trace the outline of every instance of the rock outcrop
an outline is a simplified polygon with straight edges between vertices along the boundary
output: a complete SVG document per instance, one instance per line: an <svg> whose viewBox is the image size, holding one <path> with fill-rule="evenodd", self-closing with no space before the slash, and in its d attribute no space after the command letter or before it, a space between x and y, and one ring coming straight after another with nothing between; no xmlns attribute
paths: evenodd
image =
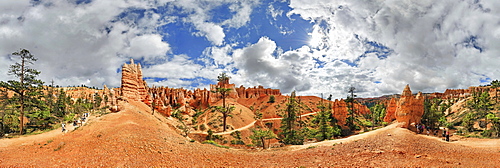
<svg viewBox="0 0 500 168"><path fill-rule="evenodd" d="M235 88L235 84L230 84L228 80L218 82L216 85L210 85L210 90L204 89L196 89L193 91L182 88L156 87L148 88L148 95L152 95L148 97L149 105L154 107L155 111L163 114L167 116L170 116L174 110L178 110L184 114L191 115L195 113L194 109L204 109L216 103L222 99L222 95L220 93L216 93L217 88L229 88L230 90L226 99L250 98L254 98L258 96L277 95L282 95L278 89L273 89L263 88L262 86L251 88L246 88L242 86Z"/></svg>
<svg viewBox="0 0 500 168"><path fill-rule="evenodd" d="M391 122L396 119L395 116L396 111L397 107L397 103L396 98L391 98L389 102L387 103L386 108L386 116L384 118L384 122Z"/></svg>
<svg viewBox="0 0 500 168"><path fill-rule="evenodd" d="M150 103L149 100L149 96L147 90L147 83L143 80L142 73L141 65L139 64L134 64L134 63L133 59L131 59L129 64L124 64L122 67L121 91L121 96L125 99L131 101L142 101L148 104Z"/></svg>
<svg viewBox="0 0 500 168"><path fill-rule="evenodd" d="M384 122L391 122L394 120L403 123L402 127L407 128L410 124L415 123L420 123L422 117L424 113L424 97L420 91L416 96L413 96L408 84L403 91L399 99L393 98L387 103L386 110L386 115L384 118Z"/></svg>
<svg viewBox="0 0 500 168"><path fill-rule="evenodd" d="M424 113L424 109L423 102L424 104L424 99L421 92L420 92L415 96L413 96L409 86L408 84L403 91L402 95L397 104L397 108L395 114L396 121L403 123L402 127L407 128L412 123L420 123L420 121Z"/></svg>
<svg viewBox="0 0 500 168"><path fill-rule="evenodd" d="M341 99L340 100L336 99L332 104L332 113L333 117L337 120L337 124L341 126L345 126L346 124L346 120L348 116L349 112L349 107L345 100ZM367 106L360 104L356 102L355 104L354 102L354 112L359 115L363 115L371 113Z"/></svg>
<svg viewBox="0 0 500 168"><path fill-rule="evenodd" d="M262 86L255 87L251 88L246 88L241 85L239 88L236 88L236 92L237 92L239 98L258 98L262 96L271 95L282 95L279 89L275 89L265 88Z"/></svg>
<svg viewBox="0 0 500 168"><path fill-rule="evenodd" d="M151 98L152 106L154 106L155 111L159 112L167 116L171 115L174 109L177 109L185 114L189 114L193 113L193 109L204 108L209 107L209 100L211 92L205 89L201 90L202 89L196 89L193 91L182 88L155 87L151 87L148 91L152 96Z"/></svg>
<svg viewBox="0 0 500 168"><path fill-rule="evenodd" d="M334 118L337 119L337 124L341 126L345 126L346 124L346 119L348 116L348 107L346 102L342 99L339 100L337 99L333 102L332 107L332 113Z"/></svg>

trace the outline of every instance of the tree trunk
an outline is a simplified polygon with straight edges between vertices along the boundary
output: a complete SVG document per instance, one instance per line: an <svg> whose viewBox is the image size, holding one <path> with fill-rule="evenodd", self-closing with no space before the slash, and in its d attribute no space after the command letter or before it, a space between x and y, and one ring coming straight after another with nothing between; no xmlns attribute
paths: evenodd
<svg viewBox="0 0 500 168"><path fill-rule="evenodd" d="M495 89L495 104L499 103L498 102L498 91L496 87Z"/></svg>
<svg viewBox="0 0 500 168"><path fill-rule="evenodd" d="M223 113L223 132L227 131L226 130L226 125L227 113Z"/></svg>
<svg viewBox="0 0 500 168"><path fill-rule="evenodd" d="M261 140L263 149L267 149L265 147L265 141L264 137L261 137Z"/></svg>
<svg viewBox="0 0 500 168"><path fill-rule="evenodd" d="M20 112L20 132L21 136L23 134L24 126L24 93L24 74L25 68L24 70L25 59L23 56L21 62L22 63L21 70L20 82L21 86L21 90L20 99L21 103Z"/></svg>
<svg viewBox="0 0 500 168"><path fill-rule="evenodd" d="M223 114L223 132L227 131L226 130L226 121L228 110L227 108L226 110L226 100L225 102L226 97L226 93L224 93L226 92L222 93L223 103L223 109L227 111L224 111Z"/></svg>

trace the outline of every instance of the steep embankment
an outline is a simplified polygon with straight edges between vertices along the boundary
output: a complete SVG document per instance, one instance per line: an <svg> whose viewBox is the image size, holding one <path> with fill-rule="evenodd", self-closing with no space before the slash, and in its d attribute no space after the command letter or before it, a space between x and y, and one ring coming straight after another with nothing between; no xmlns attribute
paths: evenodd
<svg viewBox="0 0 500 168"><path fill-rule="evenodd" d="M0 167L36 167L73 167L82 166L95 167L99 166L110 167L119 167L123 166L138 167L160 166L167 167L211 167L215 166L234 167L290 167L305 166L309 167L326 166L366 166L389 167L411 166L434 167L496 167L500 158L500 147L479 147L463 146L456 142L448 143L435 139L422 137L402 128L387 128L350 140L345 140L342 144L334 141L317 144L301 150L292 150L288 148L282 148L264 151L250 151L227 149L191 142L180 136L165 123L174 122L159 115L151 115L148 107L138 103L125 104L122 112L110 114L94 120L90 122L85 126L67 134L41 140L34 143L13 143L4 147L0 147Z"/></svg>

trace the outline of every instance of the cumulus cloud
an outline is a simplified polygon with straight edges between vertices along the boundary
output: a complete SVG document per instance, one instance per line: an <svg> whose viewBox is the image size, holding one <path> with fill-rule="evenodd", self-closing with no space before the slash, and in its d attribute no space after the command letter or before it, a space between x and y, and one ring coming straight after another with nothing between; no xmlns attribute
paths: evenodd
<svg viewBox="0 0 500 168"><path fill-rule="evenodd" d="M154 59L156 57L161 57L165 55L169 50L170 52L170 47L168 43L162 41L162 37L160 35L156 34L147 34L145 35L137 36L131 39L130 38L129 47L125 48L124 52L121 53L129 56L135 59L139 59L144 58L146 61Z"/></svg>
<svg viewBox="0 0 500 168"><path fill-rule="evenodd" d="M138 1L95 1L85 4L76 4L70 1L17 1L11 4L0 5L0 38L0 51L2 59L7 58L9 54L22 48L30 50L39 60L34 66L42 72L40 78L45 81L55 80L55 84L63 86L85 84L91 86L101 86L105 84L116 87L120 85L120 77L116 70L131 57L146 60L163 55L170 50L169 45L161 40L161 36L154 34L155 24L161 25L161 18L154 14L150 14L139 21L143 26L139 25L128 18L119 18L120 14L130 7L148 9L156 5L152 3L146 3ZM0 66L1 72L7 72L8 66ZM1 62L11 64L13 60ZM2 80L7 78L2 75Z"/></svg>
<svg viewBox="0 0 500 168"><path fill-rule="evenodd" d="M238 77L236 81L244 84L248 86L264 85L264 86L276 88L280 88L283 92L288 93L293 90L302 91L310 89L311 85L305 76L304 70L311 66L310 62L311 60L310 55L294 51L290 51L277 56L277 57L273 55L277 47L275 42L266 37L263 37L256 43L242 49L235 50L233 57L235 63L235 67L239 70L237 74Z"/></svg>
<svg viewBox="0 0 500 168"><path fill-rule="evenodd" d="M225 36L224 29L222 26L226 26L230 28L239 28L247 24L250 20L250 14L252 13L253 7L259 3L259 1L247 0L243 1L233 0L220 0L212 1L201 0L199 1L178 1L172 4L181 8L182 8L184 13L188 13L188 16L182 19L184 22L193 24L197 32L193 32L194 35L206 37L212 44L217 45L223 45L224 40ZM217 8L225 6L223 5L228 5L229 11L235 13L232 17L221 22L216 22L212 20L217 14L211 11Z"/></svg>
<svg viewBox="0 0 500 168"><path fill-rule="evenodd" d="M19 0L10 2L0 1L0 72L5 72L13 61L8 55L22 48L30 50L39 60L34 67L42 71L41 78L45 81L54 80L57 85L77 85L82 84L98 86L105 84L116 87L120 85L119 68L132 57L143 62L144 74L150 84L178 87L190 86L201 82L204 87L210 80L214 81L219 73L226 72L232 76L232 82L247 86L262 86L282 89L283 94L296 90L302 95L332 94L336 97L345 97L348 87L355 86L360 97L400 93L406 84L410 84L413 90L426 92L443 91L447 88L465 88L472 85L485 84L500 77L500 71L497 67L500 63L500 2L467 0L462 1L446 0L438 1L424 0L420 1L356 0L289 0L289 8L280 8L276 1L228 0L152 1L134 0L100 1L78 4L73 1L56 0L40 1ZM184 33L204 38L209 46L202 46L199 55L188 55L175 51L180 47L169 43L171 36L164 30L167 26L181 27L178 37L184 37ZM262 5L270 24L278 29L277 34L266 34L272 30L256 33L263 37L253 37L252 31L240 33L249 25L257 29L262 25L251 23L252 13L258 5ZM279 31L283 31L283 36L299 32L310 33L310 44L294 49L283 50L279 36ZM314 23L312 27L305 28L283 27L281 23L292 21L295 15ZM5 80L11 77L1 73L0 80ZM222 10L228 16L217 16Z"/></svg>
<svg viewBox="0 0 500 168"><path fill-rule="evenodd" d="M287 15L298 14L303 18L316 22L315 31L317 38L313 45L319 52L323 51L327 56L321 60L329 62L343 59L351 62L354 75L368 73L371 78L362 78L336 84L332 86L347 85L354 83L364 83L360 87L373 92L362 95L394 93L399 92L406 84L410 84L414 90L427 92L442 91L447 88L465 88L469 86L483 84L481 80L485 81L500 78L500 72L496 66L500 64L498 57L500 43L498 34L500 25L500 3L495 1L455 1L451 0L437 1L390 1L380 0L374 1L352 0L324 1L320 0L314 1L292 0L289 5L294 9ZM377 55L368 52L374 43L369 42L375 42L388 48L393 51L384 56ZM349 73L343 70L336 73Z"/></svg>

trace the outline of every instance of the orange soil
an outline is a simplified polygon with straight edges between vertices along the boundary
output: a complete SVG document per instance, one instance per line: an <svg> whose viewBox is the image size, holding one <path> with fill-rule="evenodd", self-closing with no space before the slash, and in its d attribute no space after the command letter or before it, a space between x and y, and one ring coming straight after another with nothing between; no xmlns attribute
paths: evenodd
<svg viewBox="0 0 500 168"><path fill-rule="evenodd" d="M244 150L226 149L196 142L191 142L171 129L167 123L172 121L160 115L151 115L149 108L141 103L124 104L123 112L110 114L89 121L85 126L64 135L60 134L48 134L38 137L35 141L20 138L6 145L0 145L0 167L75 167L79 166L98 167L149 167L153 166L174 167L212 167L216 166L229 167L296 167L300 166L313 167L325 167L329 166L342 167L361 166L396 167L497 167L500 159L500 146L495 145L500 141L496 140L457 139L453 142L444 142L437 138L428 137L416 134L406 129L390 127L359 135L355 138L310 144L307 149L299 149L295 146L266 150ZM0 143L7 142L3 138Z"/></svg>

